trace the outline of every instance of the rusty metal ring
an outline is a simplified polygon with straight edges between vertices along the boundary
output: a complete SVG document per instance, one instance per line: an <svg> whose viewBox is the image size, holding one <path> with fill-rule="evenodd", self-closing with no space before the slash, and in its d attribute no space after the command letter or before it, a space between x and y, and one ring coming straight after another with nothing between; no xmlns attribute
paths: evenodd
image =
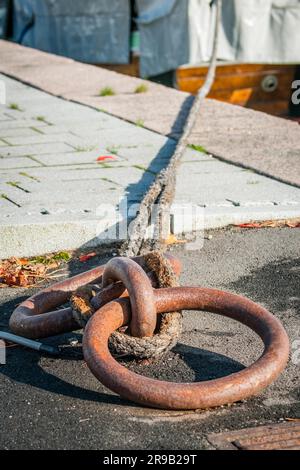
<svg viewBox="0 0 300 470"><path fill-rule="evenodd" d="M102 278L102 287L104 288L115 281L121 281L126 288L128 292L131 305L132 318L130 324L130 335L141 338L153 336L156 327L157 319L156 309L152 285L145 271L134 261L128 258L122 257L117 257L109 261L106 266Z"/></svg>
<svg viewBox="0 0 300 470"><path fill-rule="evenodd" d="M137 374L120 365L111 355L108 348L108 338L113 331L129 323L131 316L129 299L121 299L111 302L98 310L90 320L84 333L83 344L84 357L92 373L106 386L123 397L140 404L158 408L171 409L193 409L208 408L230 403L249 397L257 393L273 382L284 368L288 360L289 350L289 341L286 333L279 320L265 309L246 298L233 294L213 289L194 287L178 287L154 290L157 313L162 313L172 310L180 310L184 309L208 311L234 319L247 326L259 335L264 343L264 351L260 358L250 366L240 371L222 378L198 383L174 383L154 380Z"/></svg>
<svg viewBox="0 0 300 470"><path fill-rule="evenodd" d="M47 288L32 296L23 302L14 310L9 323L10 328L15 334L33 339L43 338L77 330L81 328L73 317L72 308L65 308L58 310L53 310L69 301L73 292L80 287L94 283L101 283L105 265L103 265L78 275L57 283ZM100 295L95 297L95 307L98 300L97 307L121 295L124 289L116 284L112 288L100 293ZM169 254L166 254L175 272L179 274L181 270L181 264L178 259ZM144 257L134 257L133 260L143 266L144 262Z"/></svg>

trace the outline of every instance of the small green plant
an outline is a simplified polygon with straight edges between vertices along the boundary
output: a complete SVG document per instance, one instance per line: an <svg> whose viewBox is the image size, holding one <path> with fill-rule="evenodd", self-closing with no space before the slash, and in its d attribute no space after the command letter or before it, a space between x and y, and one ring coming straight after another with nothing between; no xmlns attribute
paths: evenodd
<svg viewBox="0 0 300 470"><path fill-rule="evenodd" d="M38 256L32 259L31 262L35 264L43 264L48 265L53 263L54 262L61 262L65 261L65 262L69 261L71 257L70 253L66 252L60 252L52 255Z"/></svg>
<svg viewBox="0 0 300 470"><path fill-rule="evenodd" d="M141 84L137 86L134 92L137 94L144 93L146 93L148 90L148 86L145 84Z"/></svg>
<svg viewBox="0 0 300 470"><path fill-rule="evenodd" d="M57 261L69 261L71 257L70 253L63 251L55 254L54 255L52 259L53 259Z"/></svg>
<svg viewBox="0 0 300 470"><path fill-rule="evenodd" d="M136 126L140 127L144 127L144 121L142 119L138 119L136 122Z"/></svg>
<svg viewBox="0 0 300 470"><path fill-rule="evenodd" d="M106 147L107 152L112 154L113 155L118 155L118 152L119 146L108 146L110 147Z"/></svg>
<svg viewBox="0 0 300 470"><path fill-rule="evenodd" d="M44 122L45 123L46 122L46 118L43 116L38 116L35 118L37 121Z"/></svg>
<svg viewBox="0 0 300 470"><path fill-rule="evenodd" d="M18 174L22 176L28 178L37 182L40 182L40 179L27 173L23 171Z"/></svg>
<svg viewBox="0 0 300 470"><path fill-rule="evenodd" d="M100 166L98 167L105 168L113 168L113 166L107 163L103 162L98 162L96 163Z"/></svg>
<svg viewBox="0 0 300 470"><path fill-rule="evenodd" d="M95 150L96 146L76 146L75 149L75 151L79 153L82 152L89 152Z"/></svg>
<svg viewBox="0 0 300 470"><path fill-rule="evenodd" d="M6 194L2 193L1 195L0 193L0 198L5 200L11 203L20 208L21 208L21 205L17 203L8 197Z"/></svg>
<svg viewBox="0 0 300 470"><path fill-rule="evenodd" d="M16 103L10 103L8 107L9 107L9 109L13 110L22 111L21 107Z"/></svg>
<svg viewBox="0 0 300 470"><path fill-rule="evenodd" d="M100 96L103 97L107 96L111 96L115 95L115 91L111 87L107 86L103 88L102 88L99 93Z"/></svg>
<svg viewBox="0 0 300 470"><path fill-rule="evenodd" d="M208 151L203 147L201 145L189 144L188 147L196 151L203 153L208 154Z"/></svg>
<svg viewBox="0 0 300 470"><path fill-rule="evenodd" d="M20 185L20 182L16 181L9 181L5 183L10 186L21 190L26 193L30 193L30 191L24 188Z"/></svg>

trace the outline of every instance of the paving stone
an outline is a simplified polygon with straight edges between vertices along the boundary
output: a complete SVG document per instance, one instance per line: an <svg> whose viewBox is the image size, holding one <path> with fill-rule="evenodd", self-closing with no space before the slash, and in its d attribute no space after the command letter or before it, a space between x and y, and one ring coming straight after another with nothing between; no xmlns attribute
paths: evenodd
<svg viewBox="0 0 300 470"><path fill-rule="evenodd" d="M46 123L38 121L35 119L30 119L24 120L18 119L20 120L14 120L6 121L1 123L1 128L0 133L4 136L6 131L15 130L21 128L29 128L34 127L38 129L42 128L51 127Z"/></svg>
<svg viewBox="0 0 300 470"><path fill-rule="evenodd" d="M119 184L125 185L124 184L125 181L128 189L133 185L139 184L144 190L155 177L156 176L151 173L143 170L139 168L133 167L123 167L121 168L106 168L104 173L106 178Z"/></svg>
<svg viewBox="0 0 300 470"><path fill-rule="evenodd" d="M37 135L41 135L41 131L37 131L32 128L28 127L21 128L17 128L17 130L14 128L4 130L1 126L0 131L0 139L2 139L6 140L6 138L11 137L15 137L19 138L23 136L24 137L30 137Z"/></svg>
<svg viewBox="0 0 300 470"><path fill-rule="evenodd" d="M4 122L5 123L7 121L12 121L13 119L6 113L1 113L0 111L0 122ZM0 110L1 112L1 108L0 106Z"/></svg>
<svg viewBox="0 0 300 470"><path fill-rule="evenodd" d="M195 202L202 205L218 204L224 202L230 202L234 205L246 204L250 202L258 204L275 204L280 202L295 201L299 201L300 193L298 189L290 186L248 171L244 171L232 165L228 165L227 170L224 169L224 164L220 162L210 163L202 162L191 168L190 164L182 164L178 170L178 174L176 192L176 201ZM213 172L209 171L205 173L201 171L202 165L209 169L211 164L215 168ZM191 186L194 191L189 191Z"/></svg>
<svg viewBox="0 0 300 470"><path fill-rule="evenodd" d="M47 155L38 155L37 157L39 161L43 164L47 166L56 166L75 165L92 163L96 164L97 157L109 155L106 149L94 149L90 151L76 151L73 147L73 151L65 153L55 153ZM114 156L114 160L108 160L102 163L103 167L106 165L112 167L121 165L123 161L120 157ZM84 150L83 146L82 150ZM81 148L77 149L81 150ZM98 164L101 165L101 163Z"/></svg>
<svg viewBox="0 0 300 470"><path fill-rule="evenodd" d="M215 161L212 156L208 154L198 150L190 149L192 148L187 148L185 152L181 161L183 163L192 163L201 161L202 162L211 162Z"/></svg>
<svg viewBox="0 0 300 470"><path fill-rule="evenodd" d="M45 127L41 129L43 133L49 135L53 134L57 134L67 132L72 132L75 136L80 137L84 137L88 139L97 136L98 131L102 131L108 129L128 128L129 124L119 120L121 122L116 124L102 118L98 119L99 112L96 119L91 120L89 123L85 122L80 123L76 122L75 123L70 121L59 124L54 123L53 125Z"/></svg>
<svg viewBox="0 0 300 470"><path fill-rule="evenodd" d="M73 133L81 137L93 138L93 129L101 131L106 130L115 130L122 129L129 130L130 124L126 122L116 118L109 116L104 113L98 113L97 118L93 117L89 123L83 123L79 126L80 125L72 125L72 129Z"/></svg>
<svg viewBox="0 0 300 470"><path fill-rule="evenodd" d="M22 207L24 214L29 213L39 213L44 216L43 211L51 214L70 213L75 213L85 211L95 213L99 206L103 204L111 203L114 207L124 195L124 192L118 191L103 181L95 185L90 184L88 185L84 184L81 186L77 181L78 189L74 190L74 184L69 185L65 183L53 185L54 189L46 187L34 192L37 199L34 209L32 205L32 193L27 194L20 190L13 191L14 188L5 187L5 194L13 201Z"/></svg>
<svg viewBox="0 0 300 470"><path fill-rule="evenodd" d="M189 157L189 161L183 162L180 166L180 170L182 175L187 175L192 172L196 180L198 176L202 177L204 175L214 175L216 179L220 178L220 175L224 174L228 175L238 173L243 178L247 178L247 174L251 177L253 173L238 166L224 163L214 158L207 156L204 154L200 154L201 158L200 159L195 151L193 157ZM193 161L190 159L193 158Z"/></svg>
<svg viewBox="0 0 300 470"><path fill-rule="evenodd" d="M62 143L44 143L46 144L24 145L1 147L0 156L3 157L12 157L25 156L30 155L37 156L45 154L53 154L65 152L70 152L74 151L73 147L69 145Z"/></svg>
<svg viewBox="0 0 300 470"><path fill-rule="evenodd" d="M152 132L145 129L140 128L136 126L132 126L125 129L118 129L117 131L109 129L104 131L102 136L103 142L106 146L120 145L130 147L151 144L163 145L166 139L158 134Z"/></svg>
<svg viewBox="0 0 300 470"><path fill-rule="evenodd" d="M7 137L5 139L7 143L14 146L25 145L37 144L58 143L63 143L71 145L72 139L74 136L71 134L64 133L56 135L43 135L34 131L33 135L26 136L18 135L14 137L13 136Z"/></svg>
<svg viewBox="0 0 300 470"><path fill-rule="evenodd" d="M101 165L94 164L90 165L83 164L79 166L73 165L64 166L46 167L33 168L27 171L24 180L28 179L29 183L34 186L37 182L41 182L43 184L47 184L48 181L52 181L56 179L63 181L85 181L102 179L106 173L106 168ZM7 177L12 174L16 174L8 171L6 173ZM117 186L121 185L116 183Z"/></svg>
<svg viewBox="0 0 300 470"><path fill-rule="evenodd" d="M0 158L0 168L1 170L12 169L16 168L17 169L24 169L32 167L37 167L42 166L37 162L27 157L20 157L18 158Z"/></svg>
<svg viewBox="0 0 300 470"><path fill-rule="evenodd" d="M138 163L138 162L151 161L158 156L161 159L169 159L173 153L175 146L172 140L166 139L158 143L153 144L149 143L150 144L145 143L141 145L117 145L112 147L116 152L119 155L126 158L129 162Z"/></svg>

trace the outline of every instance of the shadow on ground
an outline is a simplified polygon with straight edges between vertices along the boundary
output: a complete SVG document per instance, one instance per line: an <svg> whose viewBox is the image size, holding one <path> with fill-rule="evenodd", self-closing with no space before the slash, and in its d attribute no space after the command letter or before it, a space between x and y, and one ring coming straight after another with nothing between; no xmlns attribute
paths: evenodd
<svg viewBox="0 0 300 470"><path fill-rule="evenodd" d="M300 276L300 258L294 259L283 259L270 263L264 265L256 270L252 270L250 274L242 277L233 282L226 284L226 287L236 292L242 292L250 298L259 302L265 303L267 299L269 308L276 312L284 312L288 309L293 309L299 313L300 311L300 298L299 294Z"/></svg>

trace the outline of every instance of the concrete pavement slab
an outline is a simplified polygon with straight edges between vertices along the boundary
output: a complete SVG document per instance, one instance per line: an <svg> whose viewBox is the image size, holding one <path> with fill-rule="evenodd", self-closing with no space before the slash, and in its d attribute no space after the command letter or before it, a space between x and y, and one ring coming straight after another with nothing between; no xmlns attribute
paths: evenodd
<svg viewBox="0 0 300 470"><path fill-rule="evenodd" d="M40 163L35 161L30 157L22 157L16 158L10 157L12 158L0 158L0 168L4 170L11 169L26 169L28 168L40 166Z"/></svg>

